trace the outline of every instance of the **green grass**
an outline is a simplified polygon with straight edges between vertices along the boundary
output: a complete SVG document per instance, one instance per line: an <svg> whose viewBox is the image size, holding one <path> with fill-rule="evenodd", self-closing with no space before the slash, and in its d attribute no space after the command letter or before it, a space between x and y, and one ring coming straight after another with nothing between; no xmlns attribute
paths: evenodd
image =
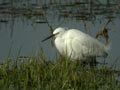
<svg viewBox="0 0 120 90"><path fill-rule="evenodd" d="M55 60L46 60L44 56L42 54L39 59L37 58L29 58L28 62L25 62L24 58L20 61L16 59L10 66L9 62L9 58L0 68L0 90L119 90L120 88L120 84L118 80L118 79L115 78L120 76L116 76L115 72L110 70L113 68L109 67L106 67L104 64L101 69L93 68L87 68L78 62L74 62L69 60L66 58L57 58L55 62ZM33 60L30 60L31 59Z"/></svg>

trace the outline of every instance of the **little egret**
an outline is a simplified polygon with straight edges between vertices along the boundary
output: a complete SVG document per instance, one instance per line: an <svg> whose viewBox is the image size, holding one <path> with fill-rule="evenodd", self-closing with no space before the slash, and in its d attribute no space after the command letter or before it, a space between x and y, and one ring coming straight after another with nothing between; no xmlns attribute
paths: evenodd
<svg viewBox="0 0 120 90"><path fill-rule="evenodd" d="M72 59L75 60L75 59L80 60L85 60L90 58L91 57L106 57L110 48L109 45L105 45L96 39L87 34L84 33L79 30L75 29L73 29L65 30L65 28L59 27L60 28L56 28L51 36L50 36L43 40L41 41L43 42L48 39L54 36L55 38L54 42L57 49L61 55L66 55Z"/></svg>

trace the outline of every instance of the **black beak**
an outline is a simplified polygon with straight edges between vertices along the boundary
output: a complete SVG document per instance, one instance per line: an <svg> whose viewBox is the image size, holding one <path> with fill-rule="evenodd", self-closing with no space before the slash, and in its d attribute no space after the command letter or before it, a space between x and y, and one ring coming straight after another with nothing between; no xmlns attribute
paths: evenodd
<svg viewBox="0 0 120 90"><path fill-rule="evenodd" d="M57 34L52 34L52 35L48 37L41 41L42 42L43 42L51 38Z"/></svg>

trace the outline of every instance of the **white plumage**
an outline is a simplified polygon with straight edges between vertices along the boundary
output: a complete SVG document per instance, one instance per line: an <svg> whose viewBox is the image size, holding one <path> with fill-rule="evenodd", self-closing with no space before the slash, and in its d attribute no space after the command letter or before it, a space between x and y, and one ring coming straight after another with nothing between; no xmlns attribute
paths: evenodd
<svg viewBox="0 0 120 90"><path fill-rule="evenodd" d="M72 59L86 60L87 59L90 57L105 57L107 54L110 48L107 44L107 46L102 43L96 39L90 36L89 35L82 32L80 30L74 29L65 30L65 28L64 28L58 27L60 28L56 28L53 33L53 34L55 37L55 45L57 49L61 55L66 55Z"/></svg>

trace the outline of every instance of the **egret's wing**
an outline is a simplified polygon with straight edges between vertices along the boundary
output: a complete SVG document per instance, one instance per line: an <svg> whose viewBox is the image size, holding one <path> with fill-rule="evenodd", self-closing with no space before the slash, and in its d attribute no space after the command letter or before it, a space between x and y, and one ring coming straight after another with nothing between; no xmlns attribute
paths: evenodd
<svg viewBox="0 0 120 90"><path fill-rule="evenodd" d="M72 40L72 44L73 52L80 54L78 55L87 56L95 56L96 53L97 55L97 47L94 45L96 44L91 42L87 39L85 39L76 37Z"/></svg>
<svg viewBox="0 0 120 90"><path fill-rule="evenodd" d="M67 39L69 43L69 47L70 45L71 43L71 47L70 48L73 50L70 52L73 52L73 55L76 56L77 59L78 55L81 57L85 57L83 56L87 57L92 56L102 56L103 52L105 52L104 49L104 45L95 39L86 34L83 33L76 30L76 33L75 31L73 32L74 31L69 32L69 34L67 38L71 38L69 40Z"/></svg>

